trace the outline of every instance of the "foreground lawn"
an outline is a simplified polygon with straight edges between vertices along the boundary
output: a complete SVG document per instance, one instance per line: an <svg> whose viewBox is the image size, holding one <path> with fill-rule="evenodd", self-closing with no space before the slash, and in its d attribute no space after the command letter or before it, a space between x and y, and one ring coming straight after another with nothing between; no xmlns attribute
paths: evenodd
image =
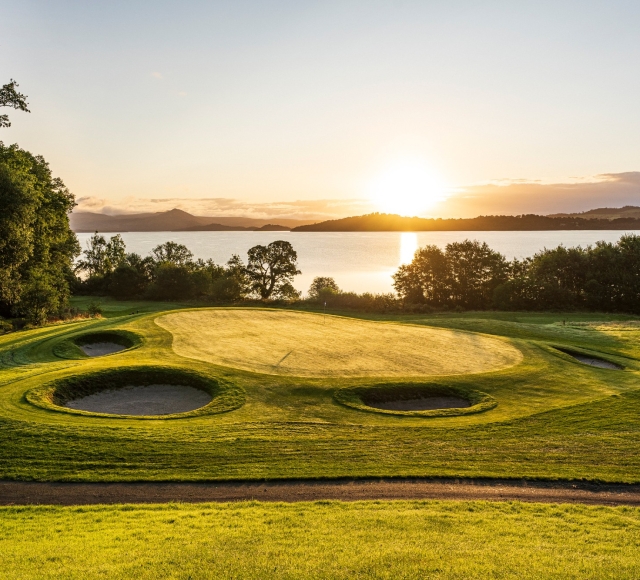
<svg viewBox="0 0 640 580"><path fill-rule="evenodd" d="M253 350L229 353L240 361L215 361L216 325L209 320L222 312L239 320L233 329L241 339L252 318L278 339L271 342L273 361L282 359L279 349L294 331L298 333L293 349L303 346L309 363L316 334L304 346L305 325L290 324L291 311L251 309L180 310L205 322L183 325L175 334L188 338L188 330L208 355L198 361L171 332L160 326L167 317L152 303L109 303L109 319L78 322L0 336L0 478L90 481L263 479L420 476L576 479L628 482L640 482L640 328L634 319L622 316L503 313L477 313L374 317L377 323L336 316L326 317L355 341L354 329L372 328L358 343L363 362L380 360L380 349L367 353L368 338L390 329L399 336L447 337L454 351L458 335L481 347L465 349L470 358L494 357L506 352L518 352L518 359L509 366L467 374L431 375L426 368L424 382L481 390L494 398L498 405L489 411L465 416L425 418L365 412L338 404L333 396L337 388L402 380L422 382L418 376L339 377L282 375L248 370L256 364ZM126 366L144 367L151 364L187 369L237 386L245 403L226 413L162 420L123 419L79 415L35 406L26 400L26 392L53 379ZM140 337L140 347L95 359L75 355L68 341L85 333L123 330ZM621 371L594 368L580 363L552 346L570 347L605 357L626 367ZM447 364L456 357L446 347L429 352ZM405 341L395 341L390 346L403 349ZM322 355L313 364L321 370ZM336 348L329 340L322 348Z"/></svg>
<svg viewBox="0 0 640 580"><path fill-rule="evenodd" d="M58 507L0 508L0 567L4 578L72 579L111 578L285 578L406 578L485 578L631 579L640 577L640 509L513 503L462 502L388 502L269 504L254 503L64 508Z"/></svg>

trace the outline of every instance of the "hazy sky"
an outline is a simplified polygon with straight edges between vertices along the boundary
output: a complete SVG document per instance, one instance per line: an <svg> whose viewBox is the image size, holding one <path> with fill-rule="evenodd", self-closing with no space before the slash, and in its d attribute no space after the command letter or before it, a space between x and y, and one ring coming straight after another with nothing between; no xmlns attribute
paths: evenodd
<svg viewBox="0 0 640 580"><path fill-rule="evenodd" d="M87 208L144 209L177 205L209 214L266 211L276 202L290 215L344 213L366 209L371 186L391 167L407 160L424 168L446 186L450 201L431 206L428 215L510 212L583 210L600 205L640 204L640 178L631 171L640 170L640 1L358 1L114 1L23 1L3 4L0 25L0 84L14 77L28 96L32 114L8 111L14 127L0 131L0 139L42 154ZM607 179L595 189L566 188L563 183ZM476 187L497 180L515 180L516 187ZM523 188L520 181L540 181L553 187Z"/></svg>

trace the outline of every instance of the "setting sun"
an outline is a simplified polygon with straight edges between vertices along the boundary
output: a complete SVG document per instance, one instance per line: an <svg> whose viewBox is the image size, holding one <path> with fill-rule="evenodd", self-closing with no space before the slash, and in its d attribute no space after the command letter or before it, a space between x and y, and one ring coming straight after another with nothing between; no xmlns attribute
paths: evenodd
<svg viewBox="0 0 640 580"><path fill-rule="evenodd" d="M420 215L446 197L445 185L438 176L422 163L414 161L401 161L389 167L378 175L372 182L369 189L369 195L372 200L382 212L398 214L408 216Z"/></svg>

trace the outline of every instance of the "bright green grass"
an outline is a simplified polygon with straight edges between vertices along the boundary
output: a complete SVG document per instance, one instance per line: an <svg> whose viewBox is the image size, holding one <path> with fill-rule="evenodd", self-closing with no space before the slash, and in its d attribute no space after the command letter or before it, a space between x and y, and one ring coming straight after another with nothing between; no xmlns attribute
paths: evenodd
<svg viewBox="0 0 640 580"><path fill-rule="evenodd" d="M632 579L640 577L640 509L512 503L462 502L388 502L269 504L255 503L146 506L40 507L0 508L0 570L10 578L67 579L118 578L153 579L158 578L203 579L310 578L339 579L364 578L395 579L507 578L528 579Z"/></svg>
<svg viewBox="0 0 640 580"><path fill-rule="evenodd" d="M85 321L0 336L0 478L54 480L194 480L284 478L431 476L573 479L640 482L640 376L640 328L577 323L630 319L605 315L490 313L451 315L369 317L401 325L406 324L457 329L501 337L500 342L523 352L523 362L502 370L466 375L428 377L429 381L487 392L499 402L493 410L473 415L435 418L405 417L359 411L336 403L332 394L338 388L381 381L385 378L305 378L254 373L182 357L172 351L172 334L157 326L153 303L135 303L145 314L131 315L134 306L116 302L107 319ZM158 364L184 368L233 383L245 392L246 404L230 413L173 420L143 420L88 417L34 407L24 399L27 390L60 377L121 366ZM79 333L123 329L141 336L140 348L96 359L63 360L55 355L57 345ZM588 367L549 347L554 343L604 355L628 367L625 371L612 371Z"/></svg>

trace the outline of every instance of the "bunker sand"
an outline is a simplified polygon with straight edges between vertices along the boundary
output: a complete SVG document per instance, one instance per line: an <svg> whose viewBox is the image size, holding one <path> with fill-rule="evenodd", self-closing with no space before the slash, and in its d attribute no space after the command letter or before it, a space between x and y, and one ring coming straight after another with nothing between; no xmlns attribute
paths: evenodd
<svg viewBox="0 0 640 580"><path fill-rule="evenodd" d="M279 375L318 377L344 377L369 376L388 377L466 374L491 371L511 366L523 360L520 351L505 341L478 334L444 329L357 320L335 316L325 316L305 313L246 309L212 309L171 313L157 318L155 323L173 334L173 350L180 356L254 372Z"/></svg>

